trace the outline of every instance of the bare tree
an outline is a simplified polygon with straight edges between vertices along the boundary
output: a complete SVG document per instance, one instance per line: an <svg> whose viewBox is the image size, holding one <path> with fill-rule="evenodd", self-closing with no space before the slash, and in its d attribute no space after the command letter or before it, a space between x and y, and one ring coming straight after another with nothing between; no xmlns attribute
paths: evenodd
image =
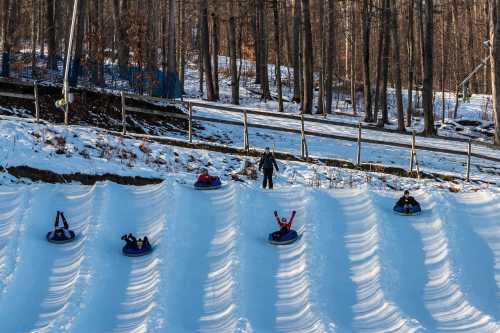
<svg viewBox="0 0 500 333"><path fill-rule="evenodd" d="M215 97L218 101L219 97L219 68L218 64L219 46L219 17L214 13L212 13L212 63L213 67L212 71Z"/></svg>
<svg viewBox="0 0 500 333"><path fill-rule="evenodd" d="M201 36L200 34L204 73L206 83L207 97L208 101L213 101L217 100L215 92L214 87L212 76L212 69L210 55L209 39L208 18L208 0L199 0L199 6L201 21Z"/></svg>
<svg viewBox="0 0 500 333"><path fill-rule="evenodd" d="M310 7L309 0L302 0L303 35L304 37L302 50L303 54L303 72L304 88L302 104L302 112L306 114L312 114L313 96L313 53L312 38L310 14Z"/></svg>
<svg viewBox="0 0 500 333"><path fill-rule="evenodd" d="M239 79L237 65L237 54L236 31L235 4L235 0L229 0L229 11L230 15L228 23L228 45L230 57L231 81L231 103L238 105L239 103Z"/></svg>
<svg viewBox="0 0 500 333"><path fill-rule="evenodd" d="M408 92L407 97L406 122L406 126L409 127L412 125L413 103L413 82L414 78L415 58L414 52L415 48L414 25L414 0L408 0L408 12L407 35L408 63Z"/></svg>
<svg viewBox="0 0 500 333"><path fill-rule="evenodd" d="M422 99L424 112L424 133L427 135L435 135L433 105L433 44L434 22L433 17L434 7L433 0L425 0L425 6L424 11L419 14L424 15L424 21L423 60L422 58L424 71Z"/></svg>
<svg viewBox="0 0 500 333"><path fill-rule="evenodd" d="M491 45L490 48L491 70L491 85L493 101L494 119L495 126L494 139L495 144L500 145L500 0L489 0L490 30L490 41Z"/></svg>
<svg viewBox="0 0 500 333"><path fill-rule="evenodd" d="M301 23L301 0L293 0L292 14L293 18L293 32L292 36L293 46L293 51L292 53L293 57L292 61L293 65L294 81L294 89L293 102L301 102L301 76L300 55L300 51L301 45L300 41Z"/></svg>
<svg viewBox="0 0 500 333"><path fill-rule="evenodd" d="M47 67L49 70L53 70L57 69L56 54L56 34L54 16L54 0L46 0L46 7L47 39L48 52Z"/></svg>
<svg viewBox="0 0 500 333"><path fill-rule="evenodd" d="M281 70L281 64L280 60L281 58L280 35L280 24L278 6L278 0L273 0L272 7L273 5L274 27L274 32L275 54L275 64L276 82L278 94L278 112L284 112L282 93Z"/></svg>
<svg viewBox="0 0 500 333"><path fill-rule="evenodd" d="M370 39L371 17L371 1L367 0L363 0L363 17L362 21L363 35L363 58L364 96L364 104L365 116L364 121L369 122L373 121L371 98L370 66Z"/></svg>
<svg viewBox="0 0 500 333"><path fill-rule="evenodd" d="M393 9L391 15L391 26L393 46L393 50L395 63L394 70L394 76L396 92L396 105L397 109L398 131L405 131L404 116L404 112L402 96L401 70L400 49L400 41L398 31L398 14L397 7L391 2L391 6Z"/></svg>
<svg viewBox="0 0 500 333"><path fill-rule="evenodd" d="M335 0L328 0L328 41L326 50L327 66L325 73L326 76L325 81L325 105L326 113L331 113L332 107L332 89L334 69L336 55L336 51L335 26L336 23L335 18Z"/></svg>

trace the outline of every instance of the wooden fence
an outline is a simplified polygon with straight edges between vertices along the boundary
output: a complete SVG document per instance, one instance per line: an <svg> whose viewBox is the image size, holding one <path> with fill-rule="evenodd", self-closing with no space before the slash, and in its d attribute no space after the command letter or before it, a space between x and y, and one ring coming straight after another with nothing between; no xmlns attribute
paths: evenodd
<svg viewBox="0 0 500 333"><path fill-rule="evenodd" d="M472 157L489 161L500 163L500 158L473 152L473 144L484 145L467 139L467 149L463 151L417 144L415 131L406 134L410 136L409 143L393 142L363 137L363 131L374 131L395 132L360 124L352 124L308 116L287 114L233 106L220 105L198 100L188 100L183 102L187 107L187 113L182 113L151 109L144 107L135 107L127 105L127 98L149 102L171 102L164 99L137 95L128 94L121 92L122 135L127 133L127 114L136 113L187 120L188 124L187 140L191 143L193 139L193 121L208 122L242 127L243 133L243 147L247 152L250 148L249 128L263 129L286 133L299 134L301 139L300 156L307 161L309 155L307 137L317 137L352 142L356 142L355 164L359 166L362 160L362 143L381 145L410 150L409 172L413 172L413 166L417 166L417 176L420 172L416 155L418 150L466 157L464 174L468 182L470 178ZM276 118L300 121L300 129L275 126L266 124L249 123L248 114L271 118ZM307 130L305 125L316 123L351 128L357 128L357 136L343 135ZM40 118L39 100L37 83L33 82L33 94L20 94L9 92L0 92L0 96L33 100L35 105L35 116L37 123ZM194 108L203 108L205 112L212 110L241 114L241 121L208 117L194 114ZM461 140L440 137L436 139L447 141L465 141Z"/></svg>

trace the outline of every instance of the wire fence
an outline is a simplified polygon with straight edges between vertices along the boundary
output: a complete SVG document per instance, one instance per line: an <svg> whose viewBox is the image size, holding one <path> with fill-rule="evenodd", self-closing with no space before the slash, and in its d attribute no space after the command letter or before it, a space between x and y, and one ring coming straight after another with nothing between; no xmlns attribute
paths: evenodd
<svg viewBox="0 0 500 333"><path fill-rule="evenodd" d="M85 61L78 63L71 59L70 76L70 85L82 87L97 87L135 94L166 98L181 98L182 88L178 76L173 73L165 73L161 70L149 70L139 65L129 65L121 69L117 64L107 63L103 65L101 79L97 79L96 68L92 63ZM37 52L33 61L32 53L18 52L11 54L3 54L0 58L0 76L23 80L36 80L40 82L47 82L53 84L63 84L65 61L63 57L57 56L53 70L48 68L48 58Z"/></svg>

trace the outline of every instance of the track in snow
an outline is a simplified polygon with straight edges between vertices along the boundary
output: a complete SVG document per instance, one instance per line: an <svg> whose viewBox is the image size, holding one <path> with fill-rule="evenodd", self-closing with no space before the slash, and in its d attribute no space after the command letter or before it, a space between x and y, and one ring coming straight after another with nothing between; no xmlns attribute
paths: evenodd
<svg viewBox="0 0 500 333"><path fill-rule="evenodd" d="M363 189L326 191L294 186L284 186L271 191L260 190L257 186L234 183L217 191L198 192L168 179L164 184L144 187L127 187L105 182L92 187L69 185L4 186L0 190L0 324L4 332L378 332L458 331L499 332L500 266L500 196L491 192L453 194L445 192L416 193L426 210L418 217L402 217L391 213L396 194ZM276 247L267 243L267 235L276 228L272 211L288 216L294 208L298 211L295 227L303 237L291 246ZM44 238L58 209L63 210L78 236L77 242L61 246L50 245ZM129 232L149 237L156 250L151 256L129 259L121 255L121 235Z"/></svg>

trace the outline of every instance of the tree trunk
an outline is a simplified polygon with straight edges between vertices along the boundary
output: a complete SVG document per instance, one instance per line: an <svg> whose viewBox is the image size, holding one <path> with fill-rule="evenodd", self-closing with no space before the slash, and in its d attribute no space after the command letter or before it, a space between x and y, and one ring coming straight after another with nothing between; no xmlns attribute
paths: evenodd
<svg viewBox="0 0 500 333"><path fill-rule="evenodd" d="M390 23L389 21L390 17L390 13L389 0L384 0L383 13L384 11L384 29L383 48L382 71L382 83L381 99L382 117L382 121L381 125L388 123L388 114L387 91L388 76L389 58L389 50L391 38L390 33Z"/></svg>
<svg viewBox="0 0 500 333"><path fill-rule="evenodd" d="M303 72L304 88L302 106L302 112L306 114L312 114L313 96L313 52L312 37L310 15L310 11L309 0L302 0L303 33L304 38L303 45Z"/></svg>
<svg viewBox="0 0 500 333"><path fill-rule="evenodd" d="M212 15L212 49L213 77L215 97L218 101L219 97L219 69L218 65L219 45L219 23L218 25L219 18L214 12Z"/></svg>
<svg viewBox="0 0 500 333"><path fill-rule="evenodd" d="M210 55L209 35L208 20L208 0L199 0L201 21L201 36L200 34L202 53L204 74L206 83L207 97L208 101L217 101L216 97L212 77L212 69ZM174 54L174 60L175 58L175 52Z"/></svg>
<svg viewBox="0 0 500 333"><path fill-rule="evenodd" d="M36 31L37 23L36 25L37 17L37 8L38 8L36 0L31 0L31 11L32 9L31 16L31 57L32 75L33 79L37 80L38 73L36 65L36 45L37 47Z"/></svg>
<svg viewBox="0 0 500 333"><path fill-rule="evenodd" d="M177 42L178 54L178 64L177 62L179 79L181 86L181 91L183 95L185 91L185 84L184 86L185 78L185 71L186 63L185 54L186 50L185 37L185 28L186 24L185 19L185 10L186 6L183 1L179 1L178 11L177 15L178 19L178 35L179 37Z"/></svg>
<svg viewBox="0 0 500 333"><path fill-rule="evenodd" d="M319 10L318 17L319 15L319 45L320 49L319 52L320 62L318 86L318 92L317 109L316 114L324 114L324 78L325 80L324 72L326 67L325 60L326 62L325 56L326 58L325 51L325 39L324 14L325 16L324 9L324 0L318 0Z"/></svg>
<svg viewBox="0 0 500 333"><path fill-rule="evenodd" d="M382 59L383 57L385 24L385 0L380 0L381 5L382 9L381 8L379 17L380 19L379 34L377 60L377 74L375 91L374 110L374 121L378 121L378 115L380 107L380 102L381 98L380 93L380 83L382 79Z"/></svg>
<svg viewBox="0 0 500 333"><path fill-rule="evenodd" d="M47 62L47 68L50 70L57 70L56 51L55 25L54 18L54 0L46 0L46 19L47 27L46 31L47 35L48 57Z"/></svg>
<svg viewBox="0 0 500 333"><path fill-rule="evenodd" d="M371 1L367 0L363 0L363 61L364 93L364 105L365 115L364 122L373 122L372 108L371 101L371 92L370 69L370 38L371 16Z"/></svg>
<svg viewBox="0 0 500 333"><path fill-rule="evenodd" d="M352 2L350 5L350 13L349 17L350 37L351 35L350 42L350 86L351 98L353 114L356 115L357 113L357 109L356 86L355 87L356 80L356 36L355 7L356 3Z"/></svg>
<svg viewBox="0 0 500 333"><path fill-rule="evenodd" d="M259 39L260 47L259 45L260 57L260 66L261 88L261 98L265 101L271 99L270 89L269 89L268 66L268 55L267 36L265 8L265 0L259 0L258 10L259 22L258 31Z"/></svg>
<svg viewBox="0 0 500 333"><path fill-rule="evenodd" d="M75 87L77 86L78 82L78 77L80 73L81 69L81 58L83 54L84 43L85 29L85 18L86 4L87 0L79 0L78 5L78 11L77 24L75 32L74 41L75 48L69 80L69 85Z"/></svg>
<svg viewBox="0 0 500 333"><path fill-rule="evenodd" d="M328 40L326 52L327 64L325 74L325 109L326 113L332 113L332 92L333 78L336 55L335 22L335 0L328 0L328 33L327 40Z"/></svg>
<svg viewBox="0 0 500 333"><path fill-rule="evenodd" d="M130 27L129 13L128 6L128 0L121 0L120 4L119 23L117 47L118 51L118 63L120 75L121 79L128 79L128 74L129 55L130 51L129 46L128 30Z"/></svg>
<svg viewBox="0 0 500 333"><path fill-rule="evenodd" d="M14 37L16 22L16 0L4 0L2 9L4 13L4 19L2 23L2 34L1 38L2 58L2 67L0 75L1 76L9 77L10 73L10 57L12 44Z"/></svg>
<svg viewBox="0 0 500 333"><path fill-rule="evenodd" d="M301 102L301 78L300 51L301 45L300 41L301 23L301 5L300 0L293 0L292 14L293 18L293 35L292 41L293 47L292 58L294 78L294 88L293 101L299 103Z"/></svg>
<svg viewBox="0 0 500 333"><path fill-rule="evenodd" d="M494 142L496 145L500 145L500 0L490 0L490 6L489 10L490 20L490 39L491 45L490 49L491 69L491 84L493 104L494 122L495 126L494 135Z"/></svg>
<svg viewBox="0 0 500 333"><path fill-rule="evenodd" d="M398 28L398 13L396 5L392 2L391 6L393 9L391 15L391 26L394 57L394 74L396 93L397 118L398 122L398 131L405 132L404 115L404 111L402 95L401 72L400 47L400 42Z"/></svg>
<svg viewBox="0 0 500 333"><path fill-rule="evenodd" d="M176 62L176 0L169 0L168 25L168 33L167 56L167 72L171 74L176 74L177 65ZM208 25L207 27L207 39L208 37ZM204 1L201 2L206 2L206 0ZM207 45L208 47L208 40Z"/></svg>
<svg viewBox="0 0 500 333"><path fill-rule="evenodd" d="M281 69L281 64L280 60L281 58L280 35L280 26L278 6L278 0L273 0L272 6L273 4L274 26L275 62L276 81L278 96L278 112L284 112L282 94Z"/></svg>
<svg viewBox="0 0 500 333"><path fill-rule="evenodd" d="M260 38L259 34L260 28L260 23L259 18L260 20L258 5L259 7L259 0L254 0L255 7L254 10L254 14L256 14L252 16L252 30L254 43L255 63L255 84L261 84L261 61Z"/></svg>
<svg viewBox="0 0 500 333"><path fill-rule="evenodd" d="M231 80L231 103L239 106L239 81L237 63L237 54L236 31L236 19L234 14L235 12L234 4L235 0L229 0L229 8L230 17L228 23L228 45L230 58Z"/></svg>
<svg viewBox="0 0 500 333"><path fill-rule="evenodd" d="M425 0L425 12L424 19L425 23L424 28L424 46L423 61L424 67L423 90L422 94L424 114L424 133L427 135L435 135L433 107L433 34L434 30L433 13L433 0Z"/></svg>
<svg viewBox="0 0 500 333"><path fill-rule="evenodd" d="M409 0L408 5L408 34L407 38L408 60L408 93L407 98L408 102L406 112L406 126L409 127L412 125L413 103L413 87L414 73L415 61L414 50L415 46L414 31L414 0Z"/></svg>

